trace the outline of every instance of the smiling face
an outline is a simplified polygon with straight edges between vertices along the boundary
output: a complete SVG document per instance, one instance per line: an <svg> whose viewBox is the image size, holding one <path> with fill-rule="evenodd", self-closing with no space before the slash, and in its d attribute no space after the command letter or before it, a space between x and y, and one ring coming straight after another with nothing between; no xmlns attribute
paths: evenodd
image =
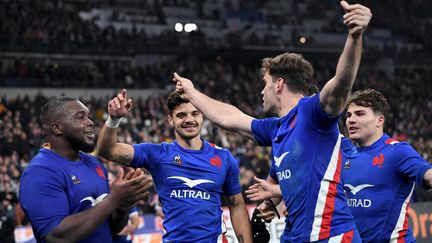
<svg viewBox="0 0 432 243"><path fill-rule="evenodd" d="M369 146L381 137L383 133L384 116L380 114L376 114L370 107L366 107L358 105L352 103L348 106L346 124L349 136L351 140L360 146Z"/></svg>
<svg viewBox="0 0 432 243"><path fill-rule="evenodd" d="M74 150L80 150L84 152L92 152L95 148L95 144L94 125L93 121L89 117L89 109L85 105L78 101L69 101L64 106L64 112L59 122L62 124L62 135L65 140L69 143Z"/></svg>
<svg viewBox="0 0 432 243"><path fill-rule="evenodd" d="M196 138L200 139L200 134L203 122L203 117L202 113L198 110L189 102L185 103L180 103L172 112L168 117L169 124L174 127L176 139L191 140Z"/></svg>

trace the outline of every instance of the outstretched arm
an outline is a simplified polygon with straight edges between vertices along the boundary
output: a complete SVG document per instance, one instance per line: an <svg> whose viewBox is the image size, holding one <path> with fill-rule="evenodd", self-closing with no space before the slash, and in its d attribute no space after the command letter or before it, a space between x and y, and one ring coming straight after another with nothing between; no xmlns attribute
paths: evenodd
<svg viewBox="0 0 432 243"><path fill-rule="evenodd" d="M231 221L238 240L241 243L248 242L252 242L252 232L248 213L241 193L226 198L228 202L228 206L230 210Z"/></svg>
<svg viewBox="0 0 432 243"><path fill-rule="evenodd" d="M253 201L258 201L265 200L273 198L281 198L282 196L281 190L279 185L273 182L273 178L272 180L269 176L270 179L266 180L261 179L255 176L254 177L255 181L257 181L257 183L253 185L252 185L244 192L247 194L247 198L248 198Z"/></svg>
<svg viewBox="0 0 432 243"><path fill-rule="evenodd" d="M259 204L257 208L261 213L256 216L260 217L269 222L275 217L275 213L273 208L270 203L267 203L267 200L271 200L273 205L277 206L282 200L282 195L280 187L277 183L277 181L273 180L269 175L266 181L255 176L254 175L254 179L258 182L250 187L245 192L250 200L254 201L258 201L265 200L260 204Z"/></svg>
<svg viewBox="0 0 432 243"><path fill-rule="evenodd" d="M213 123L227 130L237 132L249 138L253 139L251 128L251 124L253 119L254 118L242 112L237 108L229 104L224 103L211 98L195 89L193 83L188 79L184 78L180 76L176 73L174 73L173 81L176 82L176 89L177 91L185 93L192 104L199 110L203 113L203 115Z"/></svg>
<svg viewBox="0 0 432 243"><path fill-rule="evenodd" d="M362 50L362 35L368 24L372 16L370 9L360 4L349 4L345 1L341 1L341 5L345 13L343 17L344 19L344 23L349 27L349 33L342 53L338 62L335 75L322 89L320 97L320 102L323 108L328 114L336 116L340 114L345 108L348 97L354 83L360 63Z"/></svg>
<svg viewBox="0 0 432 243"><path fill-rule="evenodd" d="M109 117L107 121L101 130L97 144L97 148L96 150L98 155L107 159L113 161L126 165L130 164L133 158L134 154L134 149L131 145L122 143L118 143L117 129L119 125L121 118L127 115L130 110L132 106L132 100L127 98L127 92L124 88L117 96L108 103L108 109Z"/></svg>

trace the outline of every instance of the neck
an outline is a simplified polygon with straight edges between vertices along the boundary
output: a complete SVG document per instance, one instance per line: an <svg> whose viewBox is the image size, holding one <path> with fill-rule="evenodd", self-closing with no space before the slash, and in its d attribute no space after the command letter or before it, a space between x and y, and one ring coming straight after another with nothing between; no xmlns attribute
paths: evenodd
<svg viewBox="0 0 432 243"><path fill-rule="evenodd" d="M190 139L185 139L178 136L176 138L177 143L182 147L182 148L190 150L199 150L201 149L203 145L203 141L201 140L200 136L195 137Z"/></svg>
<svg viewBox="0 0 432 243"><path fill-rule="evenodd" d="M76 151L70 147L70 144L67 144L59 142L54 141L50 141L51 148L51 152L52 151L65 158L72 161L76 161L79 160L79 151Z"/></svg>
<svg viewBox="0 0 432 243"><path fill-rule="evenodd" d="M278 113L279 117L282 117L288 114L299 102L299 100L303 98L305 96L304 95L296 93L288 92L283 95L279 98L281 99L280 105L281 103L280 109Z"/></svg>
<svg viewBox="0 0 432 243"><path fill-rule="evenodd" d="M361 147L365 147L369 146L373 144L380 139L383 135L384 134L382 130L380 131L374 133L374 134L363 141L355 141L356 146Z"/></svg>

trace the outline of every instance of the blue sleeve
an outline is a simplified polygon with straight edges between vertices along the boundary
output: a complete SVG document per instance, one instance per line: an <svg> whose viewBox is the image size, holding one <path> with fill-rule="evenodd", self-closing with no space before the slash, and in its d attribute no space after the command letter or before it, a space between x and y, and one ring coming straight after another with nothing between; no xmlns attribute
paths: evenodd
<svg viewBox="0 0 432 243"><path fill-rule="evenodd" d="M161 149L161 145L156 144L144 143L140 143L142 144L137 144L133 145L134 149L134 156L130 166L135 168L139 168L143 167L144 168L150 172L155 168L155 165L160 161L157 159L159 153Z"/></svg>
<svg viewBox="0 0 432 243"><path fill-rule="evenodd" d="M241 193L241 189L239 181L239 169L237 161L234 157L229 151L227 154L227 173L223 186L223 195L228 196L232 196Z"/></svg>
<svg viewBox="0 0 432 243"><path fill-rule="evenodd" d="M278 182L278 180L275 169L275 165L273 162L270 168L269 175L274 181Z"/></svg>
<svg viewBox="0 0 432 243"><path fill-rule="evenodd" d="M324 110L320 103L320 98L319 100L320 92L318 94L308 97L301 99L299 103L299 110L298 112L304 116L305 120L314 127L320 130L326 131L335 124L336 126L339 116L332 116L326 112Z"/></svg>
<svg viewBox="0 0 432 243"><path fill-rule="evenodd" d="M405 143L400 143L394 146L397 146L393 152L397 153L399 164L399 168L400 172L409 177L411 181L415 181L417 185L419 185L424 188L428 189L424 183L424 178L423 180L424 175L427 170L432 168L432 165L421 157L409 144Z"/></svg>
<svg viewBox="0 0 432 243"><path fill-rule="evenodd" d="M271 146L273 137L274 137L278 127L279 118L276 118L272 117L274 118L258 119L253 119L251 126L252 133L254 137L257 141L259 145L264 146Z"/></svg>
<svg viewBox="0 0 432 243"><path fill-rule="evenodd" d="M38 242L45 238L45 236L53 230L65 218L69 215L69 204L66 192L65 191L66 186L65 181L62 180L63 175L55 173L53 170L46 167L39 166L33 167L26 171L21 179L19 198L21 205L28 217L35 232Z"/></svg>

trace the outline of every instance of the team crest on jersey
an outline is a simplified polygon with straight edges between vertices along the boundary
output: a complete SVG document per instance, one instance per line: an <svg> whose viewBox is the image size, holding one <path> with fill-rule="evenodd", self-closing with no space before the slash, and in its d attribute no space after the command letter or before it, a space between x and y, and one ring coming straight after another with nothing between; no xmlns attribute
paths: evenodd
<svg viewBox="0 0 432 243"><path fill-rule="evenodd" d="M350 169L350 160L349 160L345 162L344 167L346 169Z"/></svg>
<svg viewBox="0 0 432 243"><path fill-rule="evenodd" d="M106 180L105 175L101 167L98 165L96 168L96 172L99 176L105 180L105 178Z"/></svg>
<svg viewBox="0 0 432 243"><path fill-rule="evenodd" d="M71 175L71 179L73 183L73 184L77 184L81 183L79 179L74 175Z"/></svg>
<svg viewBox="0 0 432 243"><path fill-rule="evenodd" d="M383 166L382 166L384 162L384 155L382 153L378 156L375 156L373 159L372 164L373 162L373 166L378 166L378 168L383 168Z"/></svg>
<svg viewBox="0 0 432 243"><path fill-rule="evenodd" d="M174 161L175 163L181 165L183 163L181 159L180 155L176 155L178 156L175 156Z"/></svg>
<svg viewBox="0 0 432 243"><path fill-rule="evenodd" d="M220 157L216 155L216 156L210 159L210 164L213 166L218 166L216 167L221 168L222 161L221 161Z"/></svg>

